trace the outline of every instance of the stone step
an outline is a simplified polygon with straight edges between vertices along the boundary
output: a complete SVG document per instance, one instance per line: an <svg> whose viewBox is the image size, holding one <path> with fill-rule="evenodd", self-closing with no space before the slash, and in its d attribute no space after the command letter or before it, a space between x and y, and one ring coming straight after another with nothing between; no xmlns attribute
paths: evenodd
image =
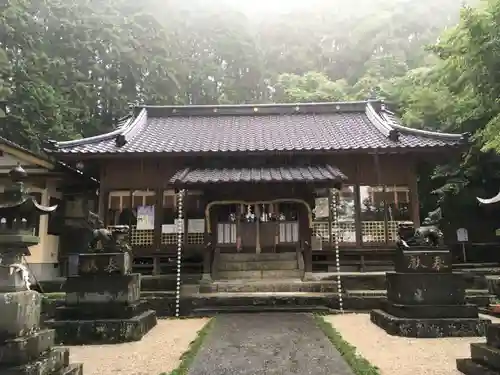
<svg viewBox="0 0 500 375"><path fill-rule="evenodd" d="M276 261L297 260L297 252L287 252L285 253L220 253L219 258L220 262L238 262L261 261Z"/></svg>
<svg viewBox="0 0 500 375"><path fill-rule="evenodd" d="M486 333L487 345L491 347L498 348L500 348L500 324L491 324L488 328Z"/></svg>
<svg viewBox="0 0 500 375"><path fill-rule="evenodd" d="M466 290L466 294L465 299L466 303L475 305L480 306L489 306L492 296L487 291L483 290ZM387 290L362 290L358 289L354 290L345 288L345 295L350 297L359 298L376 298L385 299L387 294ZM344 287L344 284L341 285Z"/></svg>
<svg viewBox="0 0 500 375"><path fill-rule="evenodd" d="M386 290L358 290L346 289L345 291L346 295L351 296L367 296L371 297L374 296L384 298L386 297Z"/></svg>
<svg viewBox="0 0 500 375"><path fill-rule="evenodd" d="M221 261L218 265L219 271L235 271L274 270L296 270L298 267L296 260L267 260L265 261L256 261L234 262L235 261L225 262Z"/></svg>
<svg viewBox="0 0 500 375"><path fill-rule="evenodd" d="M192 315L200 317L212 316L220 314L249 313L268 313L272 312L281 313L285 312L292 313L330 313L332 310L325 306L251 306L207 306L193 310Z"/></svg>
<svg viewBox="0 0 500 375"><path fill-rule="evenodd" d="M498 371L489 368L479 363L477 363L468 358L462 358L456 360L457 368L461 373L468 375L498 375Z"/></svg>
<svg viewBox="0 0 500 375"><path fill-rule="evenodd" d="M196 308L211 307L215 306L219 307L226 306L289 306L298 307L309 306L326 306L332 308L338 308L338 293L316 293L294 292L274 292L242 293L235 292L231 293L218 292L216 293L206 293L193 296L193 304Z"/></svg>
<svg viewBox="0 0 500 375"><path fill-rule="evenodd" d="M471 349L471 359L475 362L483 363L489 367L498 371L500 370L500 349L487 345L483 343L473 343L470 345Z"/></svg>
<svg viewBox="0 0 500 375"><path fill-rule="evenodd" d="M333 281L329 282L303 282L299 279L280 280L266 279L261 280L249 280L248 282L234 281L221 281L212 283L210 290L213 292L238 293L272 292L315 292L319 293L324 292L338 292L337 283Z"/></svg>
<svg viewBox="0 0 500 375"><path fill-rule="evenodd" d="M217 272L217 278L221 280L225 280L254 279L273 279L300 278L302 273L300 270L296 269L294 270L265 270L261 271L257 270L251 271L221 271Z"/></svg>

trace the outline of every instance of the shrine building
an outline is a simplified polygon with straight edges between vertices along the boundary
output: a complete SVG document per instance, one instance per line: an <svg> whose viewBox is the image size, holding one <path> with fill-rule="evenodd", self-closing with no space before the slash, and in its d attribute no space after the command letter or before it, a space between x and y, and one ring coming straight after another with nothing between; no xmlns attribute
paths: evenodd
<svg viewBox="0 0 500 375"><path fill-rule="evenodd" d="M99 211L107 226L129 224L134 258L134 269L144 274L160 275L176 272L178 250L182 253L183 271L209 279L226 278L275 278L281 275L309 278L312 273L339 270L335 255L340 252L340 270L363 271L383 268L389 265L399 222L420 223L417 184L417 167L424 162L439 164L459 155L468 145L467 135L439 133L408 128L380 101L355 102L287 104L182 106L139 106L110 133L73 141L53 142L47 152L63 162L99 180ZM273 259L272 254L291 253L295 262L286 274L263 268L253 273L239 274L220 266L227 253L241 255L241 262ZM253 271L244 267L238 270Z"/></svg>

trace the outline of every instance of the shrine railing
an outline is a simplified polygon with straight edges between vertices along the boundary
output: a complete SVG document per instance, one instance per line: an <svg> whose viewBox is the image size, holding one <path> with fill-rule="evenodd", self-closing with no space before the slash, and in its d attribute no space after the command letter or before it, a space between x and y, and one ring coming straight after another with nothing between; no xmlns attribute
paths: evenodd
<svg viewBox="0 0 500 375"><path fill-rule="evenodd" d="M386 239L386 229L384 221L361 221L361 235L363 243L385 243ZM325 244L330 243L330 235L331 233L333 243L336 230L333 223L331 224L327 221L313 221L313 236ZM338 239L339 243L349 243L356 244L356 225L354 221L340 221L338 224ZM404 221L387 221L387 236L388 242L395 242L397 238L398 225Z"/></svg>

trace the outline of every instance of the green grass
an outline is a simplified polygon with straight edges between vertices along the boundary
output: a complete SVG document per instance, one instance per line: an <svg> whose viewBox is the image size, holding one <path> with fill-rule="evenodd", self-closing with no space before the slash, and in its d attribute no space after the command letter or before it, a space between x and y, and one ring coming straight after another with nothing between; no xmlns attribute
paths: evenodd
<svg viewBox="0 0 500 375"><path fill-rule="evenodd" d="M325 334L334 346L339 352L348 365L350 366L355 375L380 375L380 372L378 368L374 366L364 358L358 354L356 348L344 340L337 330L334 329L330 323L326 322L323 317L319 315L315 315L315 321L318 326Z"/></svg>
<svg viewBox="0 0 500 375"><path fill-rule="evenodd" d="M178 368L169 373L163 373L159 375L186 375L196 355L200 349L202 345L204 340L210 332L213 327L214 322L216 318L212 318L199 332L195 340L191 342L189 347L187 351L181 356L181 362Z"/></svg>
<svg viewBox="0 0 500 375"><path fill-rule="evenodd" d="M62 292L54 292L52 293L48 293L42 294L43 298L45 298L53 300L61 299L65 299L65 297L66 293Z"/></svg>

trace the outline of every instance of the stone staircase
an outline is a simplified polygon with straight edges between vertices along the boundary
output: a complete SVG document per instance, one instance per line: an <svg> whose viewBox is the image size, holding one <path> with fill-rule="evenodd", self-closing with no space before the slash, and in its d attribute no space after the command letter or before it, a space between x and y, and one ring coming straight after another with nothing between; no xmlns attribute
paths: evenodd
<svg viewBox="0 0 500 375"><path fill-rule="evenodd" d="M337 282L332 280L303 282L301 279L304 271L303 260L295 251L286 253L226 253L218 254L214 263L213 282L201 285L193 314L199 316L209 316L222 313L281 312L330 312L332 308L326 305L325 300L336 300L338 294Z"/></svg>
<svg viewBox="0 0 500 375"><path fill-rule="evenodd" d="M296 252L288 252L286 253L222 253L218 255L218 258L214 265L214 276L216 280L248 280L281 279L300 279L303 274L303 262Z"/></svg>

